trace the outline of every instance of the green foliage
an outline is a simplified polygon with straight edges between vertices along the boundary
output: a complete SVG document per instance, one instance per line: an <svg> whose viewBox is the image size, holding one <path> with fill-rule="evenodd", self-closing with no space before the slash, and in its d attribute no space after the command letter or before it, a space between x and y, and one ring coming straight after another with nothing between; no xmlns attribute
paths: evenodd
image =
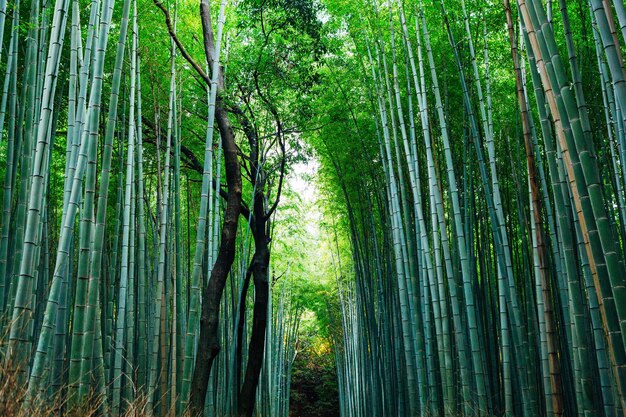
<svg viewBox="0 0 626 417"><path fill-rule="evenodd" d="M565 415L608 415L623 408L626 395L626 295L623 272L626 245L624 40L626 23L622 2L524 0L512 5L513 38L517 41L522 80L515 77L505 16L500 1L338 0L244 0L227 2L223 57L225 83L219 97L232 125L244 179L243 202L248 210L255 192L262 192L267 210L278 196L283 168L286 176L278 208L270 218L272 312L271 361L261 374L260 406L269 411L278 378L283 388L296 342L292 403L294 416L336 416L341 405L345 415L406 415L418 409L424 414L459 414L478 406L483 414L550 415L561 400ZM189 325L191 293L205 287L218 249L226 174L219 153L219 131L207 138L207 85L181 53L173 53L163 14L151 0L138 0L139 72L130 76L132 58L118 56L123 0L0 1L0 69L4 123L0 128L0 176L5 179L0 271L0 334L10 334L11 349L0 346L0 359L13 354L33 365L14 374L43 396L71 381L106 397L105 386L114 386L116 407L132 399L135 371L144 378L149 334L152 375L156 412L183 411L174 398L180 393L181 347L185 345L189 375L197 344L197 319ZM254 247L247 218L239 222L234 265L221 300L220 343L208 409L228 415L236 406L235 371L234 337L241 289ZM190 60L207 67L197 1L162 1ZM76 88L84 87L80 114L85 125L79 171L67 152L76 95L69 94L71 82L88 63L92 67ZM92 4L97 28L110 26L107 45L87 44ZM181 148L180 173L165 166L179 154L167 151L168 117ZM244 301L243 346L249 341L255 292L253 285ZM134 176L133 136L143 139L142 178ZM74 70L70 37L92 56ZM196 224L207 215L207 230L196 255ZM211 173L201 190L204 152L211 157ZM9 43L17 45L15 70L7 68ZM527 127L520 112L519 83L530 117ZM140 100L144 101L141 120L129 120ZM211 18L216 26L219 1L210 0ZM427 25L433 66L431 71L423 25ZM72 24L74 4L80 15L80 34ZM255 163L262 165L263 181L256 183ZM66 17L65 31L51 29ZM202 194L206 203L208 215L198 208ZM141 256L136 230L143 230ZM103 196L103 207L96 209L95 196ZM72 183L77 187L67 205ZM257 144L261 156L250 155ZM176 341L177 352L166 351Z"/></svg>

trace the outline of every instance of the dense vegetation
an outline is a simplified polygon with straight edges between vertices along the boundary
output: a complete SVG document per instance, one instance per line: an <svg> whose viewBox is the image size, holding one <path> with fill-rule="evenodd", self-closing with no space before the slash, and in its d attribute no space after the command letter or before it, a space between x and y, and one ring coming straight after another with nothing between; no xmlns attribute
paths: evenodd
<svg viewBox="0 0 626 417"><path fill-rule="evenodd" d="M462 0L203 0L0 0L0 177L3 184L0 223L0 416L50 415L361 416L491 415L626 416L626 101L626 7L621 0L482 0L466 3Z"/></svg>

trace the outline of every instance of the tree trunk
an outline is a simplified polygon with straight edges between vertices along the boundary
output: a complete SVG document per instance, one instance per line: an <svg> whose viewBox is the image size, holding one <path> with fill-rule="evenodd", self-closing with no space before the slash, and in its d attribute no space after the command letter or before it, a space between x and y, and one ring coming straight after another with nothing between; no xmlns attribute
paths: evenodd
<svg viewBox="0 0 626 417"><path fill-rule="evenodd" d="M255 242L255 253L252 260L251 267L254 282L255 296L253 315L253 323L248 355L248 360L243 384L239 396L238 417L252 417L256 398L256 391L259 381L259 377L265 352L265 337L267 325L267 311L269 299L269 282L268 278L269 272L270 251L268 245L270 240L267 234L267 221L265 214L262 191L258 190L255 196L254 215L252 222L253 235ZM241 316L241 320L246 319Z"/></svg>
<svg viewBox="0 0 626 417"><path fill-rule="evenodd" d="M209 281L203 292L200 325L200 336L190 396L190 410L192 416L197 416L202 414L211 369L214 359L220 351L218 332L218 325L220 302L227 277L235 257L237 228L241 207L242 184L241 179L241 174L234 134L222 101L219 97L216 103L216 118L221 135L224 151L226 178L228 190L227 202L223 222L222 237L217 258L213 267Z"/></svg>

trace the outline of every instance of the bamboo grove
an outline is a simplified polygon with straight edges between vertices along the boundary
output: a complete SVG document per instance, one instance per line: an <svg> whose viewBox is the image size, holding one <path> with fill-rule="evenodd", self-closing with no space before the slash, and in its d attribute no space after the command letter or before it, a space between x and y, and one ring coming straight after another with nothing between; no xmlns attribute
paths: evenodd
<svg viewBox="0 0 626 417"><path fill-rule="evenodd" d="M624 136L624 49L626 18L623 1L548 1L534 0L474 1L363 1L356 8L345 3L328 6L333 14L344 17L345 57L336 57L329 83L343 101L326 104L320 122L343 113L343 125L321 129L316 144L334 195L346 204L339 208L351 249L349 270L355 277L338 282L340 334L335 336L342 416L393 415L619 416L626 412L624 384L624 259L625 255ZM352 138L337 143L336 136Z"/></svg>
<svg viewBox="0 0 626 417"><path fill-rule="evenodd" d="M626 99L626 8L621 0L433 0L203 0L196 2L153 0L0 0L0 175L3 179L0 237L0 375L20 389L0 389L0 415L122 415L289 416L291 374L300 346L300 326L307 311L321 317L336 367L340 416L626 416ZM311 158L318 162L321 215L299 211L319 225L328 257L294 229L308 227L289 211L300 203L287 179Z"/></svg>
<svg viewBox="0 0 626 417"><path fill-rule="evenodd" d="M17 1L0 3L0 56L4 75L0 119L4 182L1 249L0 307L3 415L242 415L288 415L290 369L293 361L300 307L290 301L290 284L269 278L272 224L279 201L292 137L280 127L291 120L282 116L281 97L264 98L272 93L262 76L236 96L248 100L231 123L223 105L231 30L234 6L225 0L215 5L203 1L200 16L172 3L102 0ZM194 61L175 31L181 19L193 20L206 42L206 59ZM267 36L265 47L255 50L259 72L275 39ZM238 141L242 125L249 143L245 160L240 167ZM257 35L259 21L246 22L249 36ZM214 322L206 344L207 320ZM156 33L148 30L152 23L160 28ZM255 293L248 291L253 276ZM166 45L155 53L157 43Z"/></svg>

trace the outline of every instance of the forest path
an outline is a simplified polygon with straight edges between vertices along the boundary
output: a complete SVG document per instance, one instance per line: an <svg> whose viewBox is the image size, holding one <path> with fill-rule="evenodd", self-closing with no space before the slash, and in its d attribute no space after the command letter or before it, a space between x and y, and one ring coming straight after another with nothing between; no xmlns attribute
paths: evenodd
<svg viewBox="0 0 626 417"><path fill-rule="evenodd" d="M289 417L339 417L339 399L335 353L332 342L341 336L341 327L331 325L330 309L338 303L336 287L336 272L338 260L334 235L329 229L328 200L319 188L320 165L316 159L312 158L306 162L296 164L288 177L286 190L277 219L274 239L273 266L276 277L284 274L292 288L291 301L299 313L294 361L292 367Z"/></svg>

